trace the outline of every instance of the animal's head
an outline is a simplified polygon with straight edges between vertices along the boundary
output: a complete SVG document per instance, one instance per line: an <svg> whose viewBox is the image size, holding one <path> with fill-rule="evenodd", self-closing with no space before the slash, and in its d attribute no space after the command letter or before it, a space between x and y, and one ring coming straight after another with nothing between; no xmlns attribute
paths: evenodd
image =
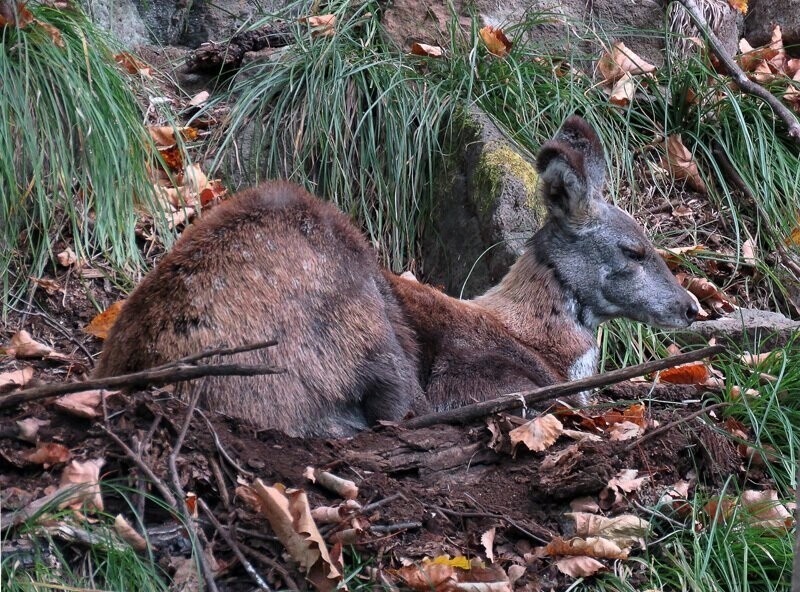
<svg viewBox="0 0 800 592"><path fill-rule="evenodd" d="M694 301L680 285L634 219L624 211L603 199L602 193L605 182L605 164L603 148L596 133L581 117L571 116L564 123L553 139L543 145L537 157L543 196L549 212L549 220L533 239L537 253L549 263L561 284L573 293L578 309L579 320L590 327L612 318L623 317L666 328L687 327L696 317L698 309Z"/></svg>

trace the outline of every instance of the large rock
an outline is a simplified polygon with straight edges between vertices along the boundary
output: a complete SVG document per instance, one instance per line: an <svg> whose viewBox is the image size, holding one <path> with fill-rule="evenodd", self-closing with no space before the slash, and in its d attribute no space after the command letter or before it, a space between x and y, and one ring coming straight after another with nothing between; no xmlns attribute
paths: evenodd
<svg viewBox="0 0 800 592"><path fill-rule="evenodd" d="M243 26L254 19L259 12L270 11L287 3L280 0L263 2L255 0L84 0L86 9L93 21L108 30L124 44L132 46L149 42L194 48L207 41L225 41Z"/></svg>
<svg viewBox="0 0 800 592"><path fill-rule="evenodd" d="M505 26L522 22L530 24L525 34L532 40L545 47L566 55L599 55L604 45L613 40L622 40L631 49L647 60L656 64L663 63L665 16L665 5L659 0L596 0L589 2L582 0L505 0L501 3L494 0L455 0L452 4L454 14L446 4L430 3L419 0L393 0L384 8L383 21L389 37L407 50L413 42L440 44L446 47L451 45L451 23L456 19L463 30L469 27L471 13L477 14L482 25ZM700 0L699 4L704 7L717 35L729 51L735 51L740 35L742 17L723 0ZM697 35L688 18L680 12L677 22L679 32L688 35ZM516 29L514 36L522 34Z"/></svg>
<svg viewBox="0 0 800 592"><path fill-rule="evenodd" d="M486 115L476 110L466 115L450 167L451 174L438 190L437 207L431 227L426 230L423 250L425 257L423 262L425 281L442 286L447 293L467 297L481 293L499 281L524 249L527 240L539 227L546 213L537 198L538 176L533 165L505 137Z"/></svg>
<svg viewBox="0 0 800 592"><path fill-rule="evenodd" d="M800 45L800 0L750 0L748 13L745 19L745 35L749 42L755 47L768 43L771 39L772 30L775 24L781 25L784 45ZM796 47L793 53L797 53ZM790 54L794 50L790 49Z"/></svg>
<svg viewBox="0 0 800 592"><path fill-rule="evenodd" d="M725 317L709 321L702 321L693 323L688 331L682 332L678 335L679 340L685 343L705 343L713 337L720 341L730 343L744 350L752 352L775 349L784 346L800 333L800 321L794 321L779 313L754 309L741 308Z"/></svg>

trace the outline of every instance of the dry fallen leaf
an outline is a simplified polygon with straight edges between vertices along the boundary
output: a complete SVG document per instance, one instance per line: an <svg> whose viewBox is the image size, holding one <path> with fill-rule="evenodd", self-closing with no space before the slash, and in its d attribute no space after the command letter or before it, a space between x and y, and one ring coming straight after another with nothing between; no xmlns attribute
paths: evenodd
<svg viewBox="0 0 800 592"><path fill-rule="evenodd" d="M596 574L598 571L607 569L603 563L591 557L582 557L568 557L560 559L556 562L556 567L564 574L574 578L583 577L588 577Z"/></svg>
<svg viewBox="0 0 800 592"><path fill-rule="evenodd" d="M128 52L123 52L114 56L116 63L130 74L138 74L145 78L150 79L152 78L152 69L146 64Z"/></svg>
<svg viewBox="0 0 800 592"><path fill-rule="evenodd" d="M450 565L446 565L435 563L424 563L421 565L411 565L400 568L396 570L391 570L392 575L398 576L403 579L406 585L411 589L415 591L445 590L454 590L457 582L455 574L456 568Z"/></svg>
<svg viewBox="0 0 800 592"><path fill-rule="evenodd" d="M684 180L690 188L700 193L707 194L707 189L701 176L697 165L691 153L684 145L680 135L672 135L667 138L665 145L666 147L666 157L662 159L661 166L670 171L673 177L677 180Z"/></svg>
<svg viewBox="0 0 800 592"><path fill-rule="evenodd" d="M627 548L637 543L642 544L644 537L650 529L650 523L632 514L623 514L611 518L600 515L583 512L570 512L563 515L575 521L575 535L584 538L598 536L610 539L615 542L622 548Z"/></svg>
<svg viewBox="0 0 800 592"><path fill-rule="evenodd" d="M480 29L479 33L489 52L498 57L505 57L510 51L512 47L512 42L506 36L502 30L489 25Z"/></svg>
<svg viewBox="0 0 800 592"><path fill-rule="evenodd" d="M441 57L445 51L440 46L436 46L420 43L414 42L411 47L411 53L414 55L432 57Z"/></svg>
<svg viewBox="0 0 800 592"><path fill-rule="evenodd" d="M38 432L40 428L50 424L50 420L42 420L34 417L30 417L21 420L15 421L19 431L18 437L19 439L34 443L38 440Z"/></svg>
<svg viewBox="0 0 800 592"><path fill-rule="evenodd" d="M197 94L189 101L188 105L192 107L198 107L202 105L207 101L211 94L207 91L202 91Z"/></svg>
<svg viewBox="0 0 800 592"><path fill-rule="evenodd" d="M485 548L486 556L490 563L494 563L494 549L493 551L496 527L492 527L481 535L481 545Z"/></svg>
<svg viewBox="0 0 800 592"><path fill-rule="evenodd" d="M655 71L656 67L649 63L625 46L624 42L615 42L612 46L611 52L605 52L598 62L598 68L604 79L604 83L611 84L616 82L627 74L631 76L645 74L649 74Z"/></svg>
<svg viewBox="0 0 800 592"><path fill-rule="evenodd" d="M548 414L536 418L517 428L510 431L509 434L511 440L512 450L515 450L518 444L523 443L530 451L542 451L548 448L556 441L563 431L563 424L552 414Z"/></svg>
<svg viewBox="0 0 800 592"><path fill-rule="evenodd" d="M67 447L58 443L48 443L40 442L35 450L26 455L25 459L32 463L43 465L44 468L48 468L52 465L67 462L72 457L71 453Z"/></svg>
<svg viewBox="0 0 800 592"><path fill-rule="evenodd" d="M610 440L615 441L626 441L638 437L644 432L643 428L635 423L628 421L612 424L608 429L608 432Z"/></svg>
<svg viewBox="0 0 800 592"><path fill-rule="evenodd" d="M122 514L118 514L115 519L114 524L114 528L118 535L134 549L138 552L145 552L147 549L147 542L130 524L124 517Z"/></svg>
<svg viewBox="0 0 800 592"><path fill-rule="evenodd" d="M103 511L103 503L100 486L100 470L104 465L106 460L100 459L82 461L72 460L63 471L59 488L67 492L67 497L60 503L60 507L78 510L85 506L99 511Z"/></svg>
<svg viewBox="0 0 800 592"><path fill-rule="evenodd" d="M574 537L566 541L560 537L556 537L543 549L542 554L550 556L587 556L599 558L618 559L627 559L629 552L623 549L613 541L609 539L601 537L589 537L585 539L580 537Z"/></svg>
<svg viewBox="0 0 800 592"><path fill-rule="evenodd" d="M753 519L750 525L765 528L791 528L794 522L794 518L787 508L781 503L775 490L756 491L750 490L746 490L741 493L740 499L741 505Z"/></svg>
<svg viewBox="0 0 800 592"><path fill-rule="evenodd" d="M53 353L52 347L36 341L32 337L26 330L21 330L13 335L8 345L4 346L1 350L7 355L18 359L27 358L46 358L49 354Z"/></svg>
<svg viewBox="0 0 800 592"><path fill-rule="evenodd" d="M311 516L306 495L302 490L282 490L276 487L267 486L258 478L251 486L261 500L261 512L268 520L276 535L293 559L298 562L305 571L309 579L319 591L334 590L342 579L341 565L334 561Z"/></svg>
<svg viewBox="0 0 800 592"><path fill-rule="evenodd" d="M683 287L697 298L698 301L711 307L716 313L721 315L732 312L737 309L735 304L717 287L707 279L694 277L682 272L676 274L676 278Z"/></svg>
<svg viewBox="0 0 800 592"><path fill-rule="evenodd" d="M298 20L302 23L307 23L311 31L312 36L319 37L331 37L335 35L336 16L331 14L303 17Z"/></svg>
<svg viewBox="0 0 800 592"><path fill-rule="evenodd" d="M738 11L743 14L746 14L748 9L748 0L728 0L729 5L734 9Z"/></svg>
<svg viewBox="0 0 800 592"><path fill-rule="evenodd" d="M663 370L658 375L658 380L664 382L676 384L704 385L710 377L709 369L703 361L691 362Z"/></svg>
<svg viewBox="0 0 800 592"><path fill-rule="evenodd" d="M25 386L33 377L33 367L25 367L21 369L0 373L0 392L5 392L16 388Z"/></svg>
<svg viewBox="0 0 800 592"><path fill-rule="evenodd" d="M120 312L124 303L124 299L114 303L105 310L94 317L83 330L86 333L94 336L102 340L106 339Z"/></svg>
<svg viewBox="0 0 800 592"><path fill-rule="evenodd" d="M77 256L71 248L66 248L66 249L57 254L57 260L60 265L64 267L69 267L73 265L77 262Z"/></svg>
<svg viewBox="0 0 800 592"><path fill-rule="evenodd" d="M54 403L55 408L63 412L88 419L95 419L102 415L101 401L110 397L119 394L119 391L110 391L97 389L70 394L59 397Z"/></svg>
<svg viewBox="0 0 800 592"><path fill-rule="evenodd" d="M635 81L630 73L625 72L609 91L609 99L611 103L622 106L627 106L632 100L635 94L636 89L636 85Z"/></svg>

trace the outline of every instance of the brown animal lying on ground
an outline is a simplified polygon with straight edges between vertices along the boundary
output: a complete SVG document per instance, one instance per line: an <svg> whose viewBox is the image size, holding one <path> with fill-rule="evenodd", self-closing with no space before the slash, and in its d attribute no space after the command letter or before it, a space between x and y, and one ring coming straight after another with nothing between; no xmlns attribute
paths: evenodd
<svg viewBox="0 0 800 592"><path fill-rule="evenodd" d="M630 215L602 199L606 164L598 137L583 119L572 116L541 150L536 161L549 217L501 283L476 300L460 301L413 280L399 277L379 268L373 251L346 215L291 184L276 181L239 193L192 226L129 297L107 340L95 375L106 376L140 370L217 346L245 344L275 337L278 347L236 355L238 363L273 364L287 369L285 374L254 377L208 377L181 386L179 393L199 390L203 406L266 428L275 428L294 436L347 436L380 420L400 420L412 409L418 412L452 408L505 393L589 375L596 369L597 353L594 332L600 323L619 316L665 327L685 327L699 312Z"/></svg>

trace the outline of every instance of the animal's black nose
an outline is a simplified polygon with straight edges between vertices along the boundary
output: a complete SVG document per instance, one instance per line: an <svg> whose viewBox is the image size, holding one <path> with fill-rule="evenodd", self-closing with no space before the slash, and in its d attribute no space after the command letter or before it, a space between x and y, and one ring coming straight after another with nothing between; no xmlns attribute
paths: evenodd
<svg viewBox="0 0 800 592"><path fill-rule="evenodd" d="M689 322L689 323L693 322L696 318L699 312L699 307L695 302L691 302L687 308L685 312L686 318Z"/></svg>

